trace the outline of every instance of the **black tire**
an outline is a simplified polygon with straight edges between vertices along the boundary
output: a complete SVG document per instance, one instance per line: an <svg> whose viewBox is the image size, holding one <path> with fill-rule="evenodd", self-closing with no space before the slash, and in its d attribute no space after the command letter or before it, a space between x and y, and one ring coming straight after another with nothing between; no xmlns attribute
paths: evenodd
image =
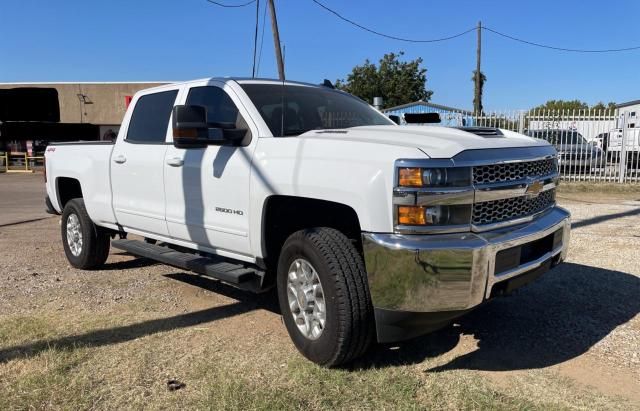
<svg viewBox="0 0 640 411"><path fill-rule="evenodd" d="M364 263L361 255L349 239L337 230L323 227L307 229L296 232L287 239L281 251L278 263L277 281L278 295L281 310L286 328L296 347L306 358L322 366L331 367L344 364L364 354L373 343L375 332L375 323ZM317 273L323 290L326 309L326 321L322 332L317 339L310 339L298 328L288 302L287 285L289 267L299 258L308 261Z"/></svg>
<svg viewBox="0 0 640 411"><path fill-rule="evenodd" d="M98 268L103 265L108 256L110 245L110 236L105 230L95 225L90 218L87 212L82 198L77 198L68 201L64 208L62 215L61 228L61 233L64 250L67 258L69 262L73 267L81 269L93 269ZM82 244L79 250L76 250L75 255L71 248L67 239L67 227L71 216L75 216L78 222L80 227L78 231L82 236Z"/></svg>

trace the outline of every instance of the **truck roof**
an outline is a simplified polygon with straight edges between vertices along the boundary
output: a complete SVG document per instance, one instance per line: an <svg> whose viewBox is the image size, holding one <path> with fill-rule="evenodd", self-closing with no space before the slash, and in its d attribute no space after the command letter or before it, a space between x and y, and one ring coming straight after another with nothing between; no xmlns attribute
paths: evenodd
<svg viewBox="0 0 640 411"><path fill-rule="evenodd" d="M203 78L179 82L176 82L146 89L146 91L166 88L167 86L182 85L187 85L195 83L200 83L204 81L236 82L242 84L252 83L255 84L298 85L316 87L322 87L322 85L296 81L287 80L283 81L277 79L263 78L239 77L211 77L209 78Z"/></svg>

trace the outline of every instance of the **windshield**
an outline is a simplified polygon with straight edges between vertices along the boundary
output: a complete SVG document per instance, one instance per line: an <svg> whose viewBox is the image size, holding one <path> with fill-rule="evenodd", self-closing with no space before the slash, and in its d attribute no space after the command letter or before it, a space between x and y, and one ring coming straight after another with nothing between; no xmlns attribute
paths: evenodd
<svg viewBox="0 0 640 411"><path fill-rule="evenodd" d="M586 141L583 136L579 133L574 131L562 130L537 130L535 131L531 131L527 134L532 137L546 140L555 145L573 145L586 144Z"/></svg>
<svg viewBox="0 0 640 411"><path fill-rule="evenodd" d="M330 88L292 85L246 83L241 85L257 109L274 136L290 136L302 134L310 130L321 129L342 129L352 127L371 125L394 125L389 119L362 101L349 94L337 91Z"/></svg>

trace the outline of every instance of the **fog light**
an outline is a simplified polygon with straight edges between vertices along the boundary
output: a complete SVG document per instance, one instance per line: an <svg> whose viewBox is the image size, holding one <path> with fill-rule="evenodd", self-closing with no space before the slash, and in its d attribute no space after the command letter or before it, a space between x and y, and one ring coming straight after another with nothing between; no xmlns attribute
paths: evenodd
<svg viewBox="0 0 640 411"><path fill-rule="evenodd" d="M398 206L398 223L402 225L424 225L427 223L426 218L425 207L415 206Z"/></svg>
<svg viewBox="0 0 640 411"><path fill-rule="evenodd" d="M471 205L459 205L443 206L438 205L434 206L398 206L398 224L403 225L445 226L452 225L466 225L470 224L471 212Z"/></svg>

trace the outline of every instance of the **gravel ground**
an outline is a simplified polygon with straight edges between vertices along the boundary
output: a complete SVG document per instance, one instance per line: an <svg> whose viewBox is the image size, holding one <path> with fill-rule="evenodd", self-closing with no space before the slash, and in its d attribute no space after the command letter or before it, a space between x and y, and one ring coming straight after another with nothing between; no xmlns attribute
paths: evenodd
<svg viewBox="0 0 640 411"><path fill-rule="evenodd" d="M533 284L507 297L491 301L444 330L397 346L379 346L353 369L396 369L390 373L409 372L431 384L432 376L439 375L457 379L478 375L490 382L492 387L504 387L529 400L572 407L577 400L568 392L586 392L626 401L624 408L640 408L640 242L640 194L560 194L559 202L573 213L573 230L568 261ZM49 324L56 324L55 333L62 334L57 343L99 346L137 341L174 329L209 330L220 345L214 352L237 356L239 352L251 351L246 362L275 365L297 356L280 321L273 295L252 296L208 280L180 272L174 268L134 258L113 248L105 269L98 271L78 271L69 266L62 250L58 217L18 224L12 222L44 217L36 214L30 203L36 199L42 208L41 176L0 176L0 214L11 214L11 218L0 224L0 379L13 363L43 349L37 338ZM16 328L16 333L2 339L2 322L41 316L43 323L28 330L26 322ZM127 325L116 327L121 319L132 312L136 313L137 328ZM196 353L208 346L200 336L190 341ZM249 335L268 341L255 350L256 341ZM19 177L21 184L7 184L7 178ZM20 214L20 201L26 204L23 218ZM266 371L255 369L256 379ZM158 314L168 316L163 320L154 320ZM27 196L23 184L30 184ZM571 389L562 388L567 380Z"/></svg>

